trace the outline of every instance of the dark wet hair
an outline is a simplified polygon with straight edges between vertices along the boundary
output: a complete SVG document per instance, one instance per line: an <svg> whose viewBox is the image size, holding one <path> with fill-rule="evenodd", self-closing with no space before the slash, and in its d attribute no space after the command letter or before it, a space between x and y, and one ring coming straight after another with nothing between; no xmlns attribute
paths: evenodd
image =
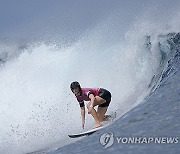
<svg viewBox="0 0 180 154"><path fill-rule="evenodd" d="M74 82L72 82L70 86L71 91L73 91L73 89L79 88L81 91L81 87L80 84L76 81Z"/></svg>

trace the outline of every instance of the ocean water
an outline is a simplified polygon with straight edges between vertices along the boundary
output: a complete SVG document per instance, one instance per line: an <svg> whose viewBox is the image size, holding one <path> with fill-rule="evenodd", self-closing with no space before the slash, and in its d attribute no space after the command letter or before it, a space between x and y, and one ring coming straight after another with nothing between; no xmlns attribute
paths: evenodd
<svg viewBox="0 0 180 154"><path fill-rule="evenodd" d="M166 150L163 146L151 145L120 145L116 143L111 147L107 149L103 149L99 142L100 135L109 131L118 136L178 136L179 132L179 53L180 25L179 21L180 13L178 9L179 1L169 4L168 1L154 1L143 3L140 1L135 5L133 1L121 2L114 2L110 3L106 1L102 7L102 1L83 3L79 1L75 3L69 1L61 3L56 1L52 3L52 7L48 2L40 2L36 5L30 2L26 3L22 2L20 6L24 11L23 15L17 5L14 13L11 9L6 15L10 17L13 14L21 17L20 19L15 16L11 24L4 20L8 26L1 27L0 46L0 135L0 153L6 154L27 153L82 153L86 152L93 153L109 152L118 153L120 149L125 153L131 153L135 150L142 153L147 150L151 153L157 150L178 153L177 144L168 145ZM117 117L113 123L108 127L88 137L84 138L72 139L68 138L68 134L82 132L80 110L77 102L69 88L71 81L79 81L83 87L101 87L106 88L112 92L112 101L107 113L110 114L116 111ZM94 122L91 116L86 113L86 119L85 130L92 128ZM36 12L39 5L41 5L40 14ZM2 19L6 18L1 14ZM1 6L5 6L4 2ZM140 7L142 11L138 11Z"/></svg>

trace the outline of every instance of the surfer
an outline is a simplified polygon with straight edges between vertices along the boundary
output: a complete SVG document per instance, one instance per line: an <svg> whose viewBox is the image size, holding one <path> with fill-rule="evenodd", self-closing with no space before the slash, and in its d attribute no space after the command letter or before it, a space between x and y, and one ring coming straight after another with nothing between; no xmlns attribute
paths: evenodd
<svg viewBox="0 0 180 154"><path fill-rule="evenodd" d="M88 113L92 115L95 121L95 124L93 128L96 128L101 126L101 122L105 120L105 114L111 101L111 94L108 90L101 88L81 88L80 84L76 81L74 82L72 82L70 86L71 91L73 92L77 99L77 100L79 103L81 110L82 122L82 126L84 130L85 120L85 108L84 101L89 101L87 105ZM97 111L93 108L98 105L98 107Z"/></svg>

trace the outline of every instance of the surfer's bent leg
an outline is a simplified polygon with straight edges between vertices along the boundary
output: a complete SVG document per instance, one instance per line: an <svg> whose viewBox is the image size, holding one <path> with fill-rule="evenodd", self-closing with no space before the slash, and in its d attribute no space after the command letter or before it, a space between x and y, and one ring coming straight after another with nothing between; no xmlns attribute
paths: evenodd
<svg viewBox="0 0 180 154"><path fill-rule="evenodd" d="M93 117L96 123L94 127L92 128L96 128L101 126L98 115L95 109L93 108L92 107L91 114ZM87 106L87 108L90 108L90 103L88 103Z"/></svg>
<svg viewBox="0 0 180 154"><path fill-rule="evenodd" d="M98 108L97 113L99 117L100 122L102 122L104 118L105 114L107 111L109 105L111 101L111 94L108 90L101 88L100 87L99 94L99 95L94 98L96 98L95 100L95 104L93 105L97 106L95 105L99 105Z"/></svg>
<svg viewBox="0 0 180 154"><path fill-rule="evenodd" d="M105 121L104 120L105 114L107 111L108 107L98 107L97 111L100 123L101 122Z"/></svg>
<svg viewBox="0 0 180 154"><path fill-rule="evenodd" d="M97 114L99 118L100 123L101 122L104 120L104 116L106 112L111 101L111 94L108 90L101 88L100 88L98 96L95 97L94 107L95 106L99 105L98 106Z"/></svg>

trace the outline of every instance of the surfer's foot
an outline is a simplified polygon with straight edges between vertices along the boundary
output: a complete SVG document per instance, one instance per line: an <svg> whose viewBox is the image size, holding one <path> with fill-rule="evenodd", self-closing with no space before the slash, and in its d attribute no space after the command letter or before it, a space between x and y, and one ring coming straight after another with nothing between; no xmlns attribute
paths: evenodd
<svg viewBox="0 0 180 154"><path fill-rule="evenodd" d="M93 129L96 128L100 127L102 125L98 123L94 125Z"/></svg>

